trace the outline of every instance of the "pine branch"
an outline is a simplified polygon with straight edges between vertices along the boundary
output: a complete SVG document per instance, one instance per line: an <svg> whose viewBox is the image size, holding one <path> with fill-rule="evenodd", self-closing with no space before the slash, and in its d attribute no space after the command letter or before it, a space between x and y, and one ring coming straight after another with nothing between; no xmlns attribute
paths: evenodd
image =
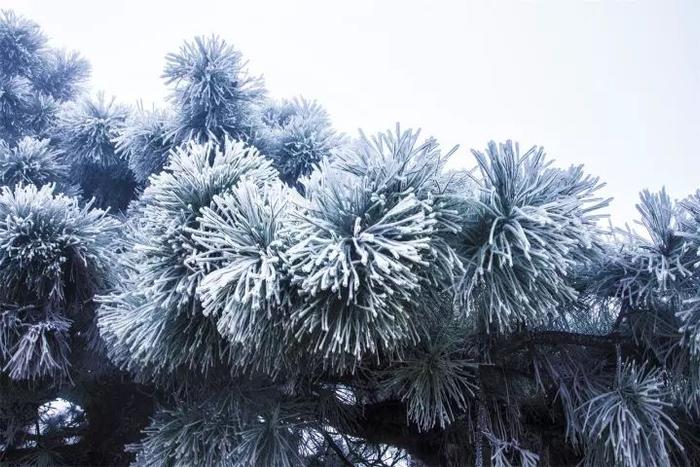
<svg viewBox="0 0 700 467"><path fill-rule="evenodd" d="M553 346L570 345L594 348L607 349L605 350L614 349L615 344L623 343L630 340L630 338L616 333L612 333L607 335L593 335L560 331L529 331L510 335L503 339L504 343L503 345L496 344L497 351L495 353L497 359L505 357L511 353L522 349L532 344L538 345Z"/></svg>

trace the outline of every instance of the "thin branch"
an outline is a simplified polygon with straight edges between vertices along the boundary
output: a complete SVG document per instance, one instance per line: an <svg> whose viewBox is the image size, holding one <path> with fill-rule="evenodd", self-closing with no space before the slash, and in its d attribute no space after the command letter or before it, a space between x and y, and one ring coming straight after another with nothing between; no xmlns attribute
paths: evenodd
<svg viewBox="0 0 700 467"><path fill-rule="evenodd" d="M496 351L497 355L503 356L524 348L530 344L553 346L572 345L587 347L607 349L614 349L615 344L622 343L629 338L616 333L604 335L593 335L578 333L573 333L562 331L529 331L508 336L507 339L503 339L504 346Z"/></svg>
<svg viewBox="0 0 700 467"><path fill-rule="evenodd" d="M343 463L345 465L349 467L354 467L354 464L347 458L342 450L335 442L332 438L325 430L321 430L322 435L326 441Z"/></svg>

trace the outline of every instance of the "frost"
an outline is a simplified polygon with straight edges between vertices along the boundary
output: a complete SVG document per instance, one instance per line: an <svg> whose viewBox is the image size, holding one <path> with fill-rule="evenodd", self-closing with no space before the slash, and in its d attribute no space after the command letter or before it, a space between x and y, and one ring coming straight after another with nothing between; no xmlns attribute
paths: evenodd
<svg viewBox="0 0 700 467"><path fill-rule="evenodd" d="M217 139L222 140L226 137L239 139L250 135L255 106L264 99L265 91L262 79L248 75L242 54L218 37L198 37L192 42L185 42L178 53L167 54L167 62L163 75L167 84L173 84L170 101L178 111L178 120L173 132L175 139L179 141Z"/></svg>
<svg viewBox="0 0 700 467"><path fill-rule="evenodd" d="M469 214L465 217L457 250L468 266L459 286L467 309L477 313L486 328L509 329L524 323L537 324L564 304L577 300L577 292L567 277L572 269L579 264L595 259L600 252L600 245L592 241L598 233L597 220L601 216L595 211L607 205L609 200L599 200L593 196L601 186L597 178L583 175L581 167L572 168L566 171L550 168L541 149L534 148L521 155L517 146L509 142L500 146L490 143L487 154L474 151L482 174L482 181L478 198L472 201Z"/></svg>
<svg viewBox="0 0 700 467"><path fill-rule="evenodd" d="M116 137L116 151L121 154L128 160L128 164L138 182L143 183L147 181L151 175L159 173L167 164L170 150L174 147L171 132L174 124L172 115L167 111L156 109L149 111L139 108L130 114L126 121L124 126Z"/></svg>
<svg viewBox="0 0 700 467"><path fill-rule="evenodd" d="M260 144L264 153L274 161L275 167L279 170L282 180L291 185L295 184L299 179L309 175L324 160L330 160L336 152L343 146L344 140L333 129L326 111L316 102L299 99L270 102L261 112L261 118L264 125Z"/></svg>

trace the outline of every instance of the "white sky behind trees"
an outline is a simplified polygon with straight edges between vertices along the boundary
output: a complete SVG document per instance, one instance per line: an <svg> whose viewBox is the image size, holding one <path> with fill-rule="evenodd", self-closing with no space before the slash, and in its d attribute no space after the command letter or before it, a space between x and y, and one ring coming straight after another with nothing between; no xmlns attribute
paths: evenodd
<svg viewBox="0 0 700 467"><path fill-rule="evenodd" d="M177 50L184 39L216 33L243 51L253 74L263 74L272 97L303 96L316 99L330 112L336 128L353 135L358 127L370 133L394 127L396 121L437 137L445 149L461 144L453 164L468 167L475 165L468 148L484 149L488 140L516 139L523 149L535 144L542 145L559 166L584 163L588 172L600 176L608 185L603 194L616 197L609 211L616 225L634 219L638 192L645 187L656 191L665 185L673 198L681 198L700 188L700 153L695 142L700 125L700 1L452 1L296 1L123 0L111 2L82 0L0 0L1 8L11 8L39 23L52 45L79 50L92 64L91 91L103 90L123 103L161 103L168 93L161 76L165 54Z"/></svg>

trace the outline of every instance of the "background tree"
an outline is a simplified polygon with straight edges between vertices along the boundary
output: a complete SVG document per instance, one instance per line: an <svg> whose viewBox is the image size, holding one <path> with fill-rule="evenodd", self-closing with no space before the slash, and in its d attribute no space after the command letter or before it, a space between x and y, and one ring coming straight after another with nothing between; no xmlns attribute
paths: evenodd
<svg viewBox="0 0 700 467"><path fill-rule="evenodd" d="M2 107L6 142L0 145L0 273L3 283L0 329L2 462L161 466L218 465L496 465L696 465L698 456L700 193L676 203L665 193L642 193L639 205L641 232L603 227L607 200L598 197L601 182L578 167L556 168L538 146L525 151L510 141L473 152L475 170L456 172L444 169L453 151L443 152L435 140L404 129L349 139L335 133L324 110L307 99L269 101L262 80L248 74L242 55L219 37L197 38L166 58L164 77L172 92L167 107L143 110L52 88L73 80L31 80L45 42L34 24L6 12L0 27L3 79L10 90L33 85L64 101L46 128L29 127L10 93Z"/></svg>
<svg viewBox="0 0 700 467"><path fill-rule="evenodd" d="M112 200L98 194L131 189L119 180L104 176L105 185L93 190L85 177L87 164L101 156L114 157L109 148L114 129L102 131L110 119L108 105L94 105L82 93L89 66L77 53L50 48L36 24L7 10L0 15L0 80L4 89L0 94L0 159L2 260L3 289L0 295L0 429L1 462L40 463L125 463L129 456L123 452L123 443L137 439L139 427L129 425L140 417L145 421L149 415L130 412L131 407L146 399L133 390L124 391L130 378L108 362L95 323L94 295L112 288L112 266L117 260L112 247L121 223L95 206L110 207ZM139 412L150 410L148 405L139 407Z"/></svg>
<svg viewBox="0 0 700 467"><path fill-rule="evenodd" d="M76 97L89 71L88 63L76 53L49 48L46 39L36 24L9 11L3 11L0 17L0 83L0 139L11 145L25 136L47 137L50 128L56 117L60 104Z"/></svg>

